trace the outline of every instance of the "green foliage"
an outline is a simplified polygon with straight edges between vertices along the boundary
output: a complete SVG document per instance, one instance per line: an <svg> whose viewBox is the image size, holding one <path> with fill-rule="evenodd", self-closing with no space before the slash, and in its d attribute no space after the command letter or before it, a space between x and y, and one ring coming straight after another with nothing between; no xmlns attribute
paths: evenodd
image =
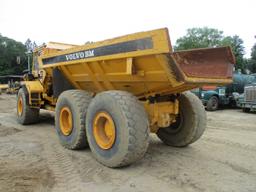
<svg viewBox="0 0 256 192"><path fill-rule="evenodd" d="M255 42L254 47L253 45L251 52L252 50L251 55L251 57L248 62L249 68L252 73L256 73L256 44Z"/></svg>
<svg viewBox="0 0 256 192"><path fill-rule="evenodd" d="M245 52L244 50L243 41L239 36L235 35L236 36L230 36L224 37L222 41L221 42L220 46L230 46L232 49L234 55L236 59L236 69L241 69L243 73L244 71L245 73L246 65L246 59L243 58Z"/></svg>
<svg viewBox="0 0 256 192"><path fill-rule="evenodd" d="M33 50L37 47L38 47L35 41L33 42L28 38L25 43L25 46L28 52L33 52Z"/></svg>
<svg viewBox="0 0 256 192"><path fill-rule="evenodd" d="M231 46L233 52L236 59L236 69L241 69L243 73L244 72L245 72L246 65L246 61L243 57L244 55L244 51L243 40L238 36L237 35L233 36L224 36L222 31L212 28L205 27L203 28L192 28L187 30L187 34L176 41L176 44L174 48L177 52L177 50L182 50L198 48L220 47L221 46Z"/></svg>
<svg viewBox="0 0 256 192"><path fill-rule="evenodd" d="M25 54L26 50L26 46L21 43L9 38L5 37L0 34L0 75L7 75L22 74L22 71L26 68L27 62L27 58ZM20 57L20 64L17 64L17 57Z"/></svg>
<svg viewBox="0 0 256 192"><path fill-rule="evenodd" d="M174 48L176 50L183 50L197 48L201 48L214 47L219 46L223 38L223 32L216 29L205 27L203 28L192 28L187 30L187 34L176 41L176 44Z"/></svg>

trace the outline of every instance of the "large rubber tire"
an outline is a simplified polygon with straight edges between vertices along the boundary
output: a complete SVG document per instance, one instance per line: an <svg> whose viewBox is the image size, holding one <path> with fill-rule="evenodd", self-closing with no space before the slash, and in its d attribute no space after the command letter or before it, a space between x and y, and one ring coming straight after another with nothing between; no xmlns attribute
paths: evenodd
<svg viewBox="0 0 256 192"><path fill-rule="evenodd" d="M59 97L57 101L56 107L55 120L55 127L61 144L65 147L69 149L80 149L84 148L88 146L86 135L85 124L86 115L88 106L92 98L90 93L86 92L82 90L67 90L69 91L64 91ZM70 110L72 117L72 126L71 131L68 135L64 133L61 129L60 117L60 113L63 108L66 108Z"/></svg>
<svg viewBox="0 0 256 192"><path fill-rule="evenodd" d="M126 166L142 158L147 150L149 141L149 124L148 117L145 111L143 106L136 97L127 92L121 91L108 91L97 94L90 104L88 109L88 113L86 119L86 126L88 142L91 149L93 155L98 161L106 166L111 167L119 167ZM115 125L115 140L111 148L107 149L102 149L97 143L93 132L94 126L93 122L95 117L99 112L104 112L110 115Z"/></svg>
<svg viewBox="0 0 256 192"><path fill-rule="evenodd" d="M218 109L219 105L219 100L217 96L211 96L207 103L206 109L209 111L216 111Z"/></svg>
<svg viewBox="0 0 256 192"><path fill-rule="evenodd" d="M32 108L29 106L28 95L26 88L23 87L19 89L17 96L17 107L16 105L17 113L17 119L20 124L25 125L31 124L35 123L39 121L39 115L40 109L38 108ZM21 110L23 112L19 112L19 104L21 108Z"/></svg>
<svg viewBox="0 0 256 192"><path fill-rule="evenodd" d="M183 92L185 93L181 94L179 98L180 114L176 122L169 127L165 128L161 128L157 131L157 135L165 144L176 147L184 147L196 141L201 137L205 130L206 126L206 113L201 101L199 100L197 96L196 96L190 92Z"/></svg>

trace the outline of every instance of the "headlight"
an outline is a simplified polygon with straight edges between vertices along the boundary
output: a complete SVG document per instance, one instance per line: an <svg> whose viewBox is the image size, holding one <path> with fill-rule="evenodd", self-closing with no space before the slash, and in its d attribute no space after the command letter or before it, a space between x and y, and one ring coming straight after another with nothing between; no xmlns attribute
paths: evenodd
<svg viewBox="0 0 256 192"><path fill-rule="evenodd" d="M204 97L204 93L201 93L201 97L203 98Z"/></svg>
<svg viewBox="0 0 256 192"><path fill-rule="evenodd" d="M240 96L239 93L235 92L233 92L232 95L235 100L239 99Z"/></svg>

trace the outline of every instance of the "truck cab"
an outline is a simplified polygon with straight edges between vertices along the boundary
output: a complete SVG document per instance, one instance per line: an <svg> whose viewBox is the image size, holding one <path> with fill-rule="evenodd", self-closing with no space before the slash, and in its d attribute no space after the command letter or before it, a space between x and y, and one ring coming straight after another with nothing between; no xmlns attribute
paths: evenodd
<svg viewBox="0 0 256 192"><path fill-rule="evenodd" d="M192 91L195 94L200 98L203 104L206 108L206 109L210 111L214 111L218 109L220 105L226 105L230 103L230 97L227 95L225 86L204 86L202 87Z"/></svg>
<svg viewBox="0 0 256 192"><path fill-rule="evenodd" d="M239 96L237 104L238 107L243 108L241 109L245 112L256 111L256 83L251 83L253 84L249 84L244 87L244 93Z"/></svg>

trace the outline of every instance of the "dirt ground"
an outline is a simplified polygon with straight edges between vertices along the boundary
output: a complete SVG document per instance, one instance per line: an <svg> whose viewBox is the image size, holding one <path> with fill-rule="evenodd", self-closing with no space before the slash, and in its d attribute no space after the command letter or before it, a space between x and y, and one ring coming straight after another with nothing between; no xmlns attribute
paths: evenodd
<svg viewBox="0 0 256 192"><path fill-rule="evenodd" d="M256 114L249 114L241 112L241 110L232 110L228 109L207 113L208 117L208 124L207 129L203 137L197 142L186 148L174 148L163 145L159 139L154 135L151 136L150 145L144 159L128 167L119 169L110 169L100 164L93 158L89 149L78 151L72 151L65 149L60 145L54 129L54 113L42 112L40 123L35 125L23 126L17 124L15 114L16 96L0 95L0 192L16 191L20 192L31 191L67 191L71 192L76 191L114 192L121 191L155 191L162 192L171 191L180 192L207 191L229 192L233 191L242 192L256 192Z"/></svg>

